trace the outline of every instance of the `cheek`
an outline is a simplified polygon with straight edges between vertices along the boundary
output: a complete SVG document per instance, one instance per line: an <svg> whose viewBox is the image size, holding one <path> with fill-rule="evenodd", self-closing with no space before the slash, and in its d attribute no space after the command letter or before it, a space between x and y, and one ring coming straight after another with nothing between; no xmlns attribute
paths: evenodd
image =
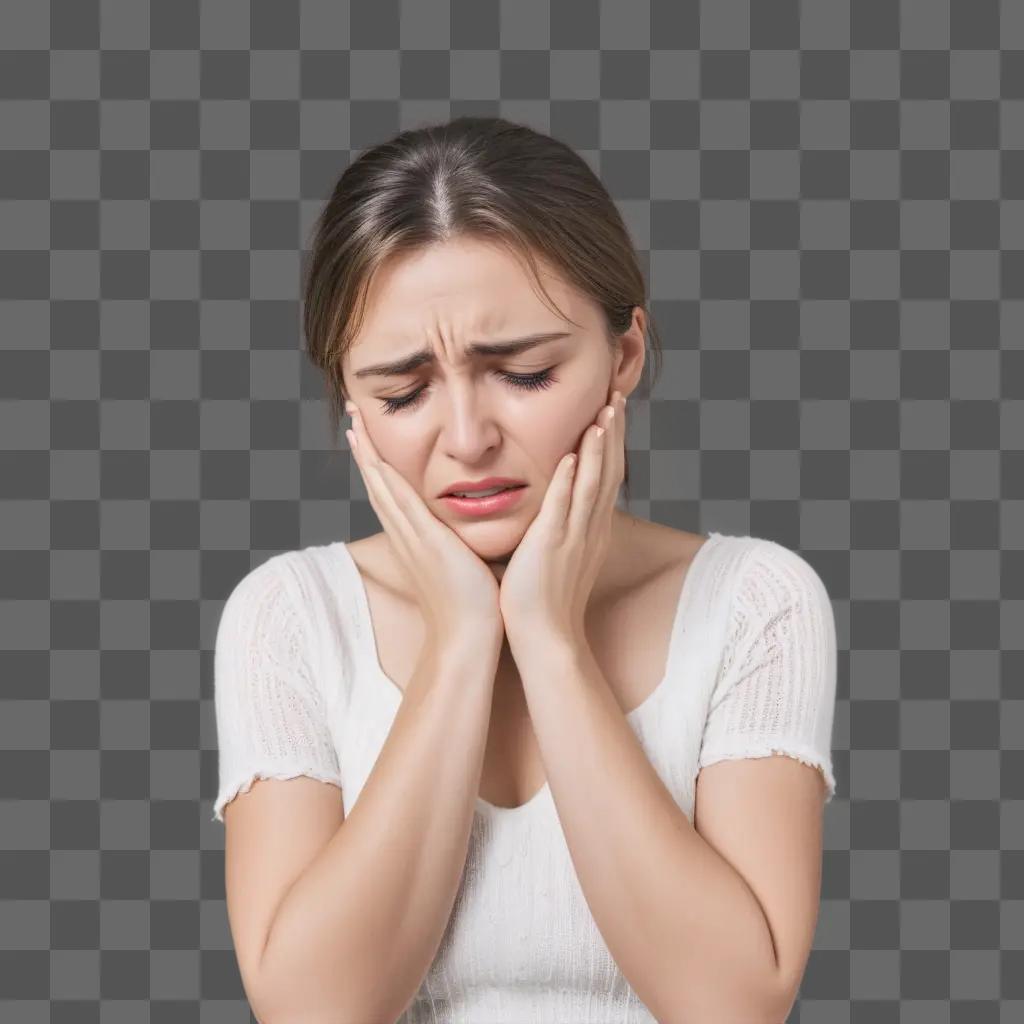
<svg viewBox="0 0 1024 1024"><path fill-rule="evenodd" d="M593 401L588 395L579 397L577 401L563 403L546 414L531 418L527 436L524 440L534 454L537 463L552 471L566 454L578 449L582 436L593 420L589 411Z"/></svg>
<svg viewBox="0 0 1024 1024"><path fill-rule="evenodd" d="M408 477L412 467L416 461L415 433L401 422L401 413L391 416L377 415L367 418L364 413L364 429L370 440L377 455Z"/></svg>

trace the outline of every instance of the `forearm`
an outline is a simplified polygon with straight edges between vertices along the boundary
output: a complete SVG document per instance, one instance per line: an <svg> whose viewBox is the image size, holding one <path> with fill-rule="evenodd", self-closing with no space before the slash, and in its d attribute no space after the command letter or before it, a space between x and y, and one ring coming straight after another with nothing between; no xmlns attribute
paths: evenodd
<svg viewBox="0 0 1024 1024"><path fill-rule="evenodd" d="M745 881L695 830L650 763L587 644L534 637L513 652L522 677L530 714L553 798L581 887L606 945L639 997L661 1021L727 1024L779 1024L775 956L769 927L761 906Z"/></svg>
<svg viewBox="0 0 1024 1024"><path fill-rule="evenodd" d="M441 650L425 648L377 761L347 819L286 895L272 923L258 972L263 1024L394 1022L414 997L436 953L451 912L465 862L483 760L498 653L468 644Z"/></svg>

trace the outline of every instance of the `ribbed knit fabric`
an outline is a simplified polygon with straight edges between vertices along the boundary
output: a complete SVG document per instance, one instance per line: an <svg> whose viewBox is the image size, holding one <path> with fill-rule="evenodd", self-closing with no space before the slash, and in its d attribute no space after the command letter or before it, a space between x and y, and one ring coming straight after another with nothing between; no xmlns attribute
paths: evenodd
<svg viewBox="0 0 1024 1024"><path fill-rule="evenodd" d="M831 602L820 577L801 556L771 540L711 532L687 570L678 601L664 677L647 699L626 717L658 775L692 822L697 772L716 761L784 754L821 770L829 802L835 793L830 745L836 689L836 635ZM344 541L276 554L246 575L228 596L216 635L215 702L219 752L219 783L213 818L223 822L223 806L258 779L307 775L338 787L346 816L356 801L387 737L403 695L379 664L365 586ZM499 808L478 797L463 876L442 942L419 992L399 1024L657 1023L619 970L597 928L574 870L548 784L519 808Z"/></svg>

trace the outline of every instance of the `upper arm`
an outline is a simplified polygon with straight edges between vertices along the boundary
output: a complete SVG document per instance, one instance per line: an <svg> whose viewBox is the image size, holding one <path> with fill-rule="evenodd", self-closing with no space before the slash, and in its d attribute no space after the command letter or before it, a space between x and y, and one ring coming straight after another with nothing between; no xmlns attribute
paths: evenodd
<svg viewBox="0 0 1024 1024"><path fill-rule="evenodd" d="M289 889L341 827L344 816L337 789L309 777L298 776L287 781L272 778L256 782L249 791L240 794L225 807L225 890L229 923L244 988L254 1008L258 1006L259 966L274 917Z"/></svg>
<svg viewBox="0 0 1024 1024"><path fill-rule="evenodd" d="M724 760L702 770L697 779L694 816L694 829L739 873L754 894L763 911L776 954L780 986L786 1014L796 998L814 939L820 899L824 784L821 771L784 755L754 759Z"/></svg>
<svg viewBox="0 0 1024 1024"><path fill-rule="evenodd" d="M836 691L837 651L835 625L830 598L818 574L800 555L773 542L760 539L744 560L731 603L725 658L713 691L700 754L694 809L694 827L740 874L760 903L775 949L781 988L789 1008L795 999L812 946L820 900L823 810L836 791L831 762L831 738Z"/></svg>
<svg viewBox="0 0 1024 1024"><path fill-rule="evenodd" d="M288 890L341 826L344 819L338 758L332 741L324 696L319 685L300 595L279 555L255 568L237 584L225 603L217 632L214 663L214 686L218 750L218 786L213 815L225 825L225 888L229 923L245 991L254 1006L259 986L258 969L274 918Z"/></svg>

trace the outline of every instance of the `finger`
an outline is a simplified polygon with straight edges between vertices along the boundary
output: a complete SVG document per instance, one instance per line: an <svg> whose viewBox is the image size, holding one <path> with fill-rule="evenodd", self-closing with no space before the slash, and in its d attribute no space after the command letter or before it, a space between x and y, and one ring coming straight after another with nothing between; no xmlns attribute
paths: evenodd
<svg viewBox="0 0 1024 1024"><path fill-rule="evenodd" d="M602 426L595 423L588 428L581 445L580 460L574 484L569 515L569 530L585 533L600 493L602 473L607 433Z"/></svg>
<svg viewBox="0 0 1024 1024"><path fill-rule="evenodd" d="M567 453L559 462L546 491L538 517L559 536L563 534L567 519L579 457L577 453Z"/></svg>
<svg viewBox="0 0 1024 1024"><path fill-rule="evenodd" d="M374 462L371 443L364 437L361 441L358 423L358 413L346 406L353 422L352 428L345 430L346 436L349 441L351 453L363 480L367 495L372 507L382 522L386 518L378 491L382 483L374 470Z"/></svg>
<svg viewBox="0 0 1024 1024"><path fill-rule="evenodd" d="M389 466L381 459L366 430L360 412L354 403L348 402L345 407L353 422L353 431L356 443L352 449L363 477L371 504L382 525L404 554L415 549L416 540L414 532L393 492L393 479L387 472Z"/></svg>
<svg viewBox="0 0 1024 1024"><path fill-rule="evenodd" d="M605 427L603 460L600 490L592 516L592 521L597 517L606 517L614 503L618 484L616 478L619 461L618 454L621 448L621 424L623 418L619 412L618 401L619 391L614 391L610 399L611 419L601 419ZM608 412L602 410L602 417L608 417Z"/></svg>
<svg viewBox="0 0 1024 1024"><path fill-rule="evenodd" d="M620 421L619 426L619 432L620 436L616 451L617 470L615 478L615 498L617 502L619 493L625 479L627 434L626 411L626 397L620 392L618 417Z"/></svg>
<svg viewBox="0 0 1024 1024"><path fill-rule="evenodd" d="M417 545L428 541L431 535L430 531L437 529L438 521L426 506L421 497L396 468L385 460L380 458L365 428L360 411L352 404L351 414L356 431L357 447L371 453L373 469L384 486L384 502L391 511L391 519L402 540L408 545L407 552L415 551Z"/></svg>
<svg viewBox="0 0 1024 1024"><path fill-rule="evenodd" d="M614 509L623 480L625 467L625 442L626 438L625 421L625 400L621 392L617 390L612 393L610 404L614 410L614 416L610 423L606 438L608 443L605 459L605 475L606 499L603 506L610 511Z"/></svg>

